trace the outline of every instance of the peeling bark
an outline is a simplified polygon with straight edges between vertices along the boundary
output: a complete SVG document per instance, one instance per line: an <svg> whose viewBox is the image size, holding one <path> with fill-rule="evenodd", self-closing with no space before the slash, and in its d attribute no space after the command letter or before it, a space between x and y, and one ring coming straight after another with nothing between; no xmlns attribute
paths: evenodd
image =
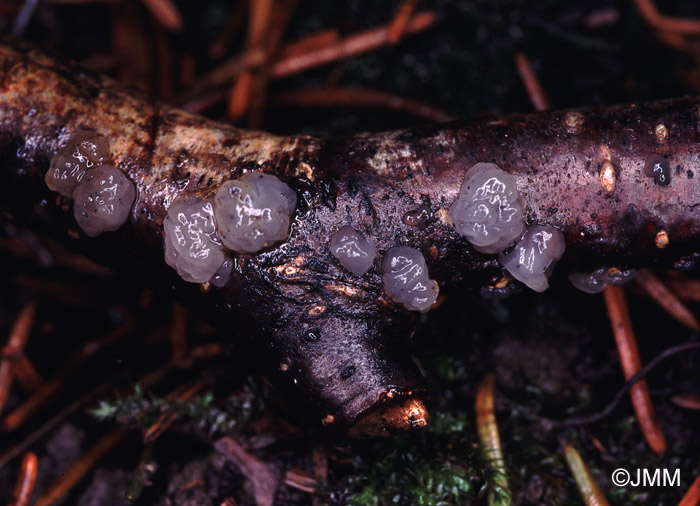
<svg viewBox="0 0 700 506"><path fill-rule="evenodd" d="M431 276L443 287L458 280L475 289L491 285L505 274L492 255L479 254L447 224L447 210L458 194L466 169L478 162L492 162L513 174L526 201L528 222L555 226L565 234L567 251L554 276L603 266L669 265L698 251L700 232L700 98L687 98L643 104L481 119L386 133L361 134L346 138L280 137L241 130L144 99L108 79L44 55L7 38L0 45L0 169L3 179L1 208L20 221L43 220L59 230L75 229L70 209L42 184L50 159L78 127L90 127L111 140L112 164L125 172L137 184L138 194L129 225L97 239L80 238L88 249L110 251L109 255L160 265L167 277L173 275L162 259L162 221L172 200L187 193L210 197L223 181L240 176L243 170L264 170L279 176L297 192L299 203L289 240L269 251L255 255L237 255L233 278L224 289L211 288L204 298L227 318L243 318L251 335L259 336L284 377L321 406L325 422L347 427L369 413L357 426L366 434L424 425L427 414L419 401L422 379L407 354L414 318L383 293L379 263L362 278L351 276L329 253L330 236L347 223L373 238L380 254L398 244L410 245L425 254ZM655 153L668 158L672 169L670 186L659 186L643 172L646 159ZM434 218L422 227L414 226L403 215L416 210ZM176 286L187 295L195 291L183 281ZM665 232L662 249L656 235Z"/></svg>

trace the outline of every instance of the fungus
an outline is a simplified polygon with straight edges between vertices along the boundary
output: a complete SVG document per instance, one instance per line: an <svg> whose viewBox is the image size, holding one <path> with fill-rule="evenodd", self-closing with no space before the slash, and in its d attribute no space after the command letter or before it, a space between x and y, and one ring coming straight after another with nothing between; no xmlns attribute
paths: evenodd
<svg viewBox="0 0 700 506"><path fill-rule="evenodd" d="M109 142L106 138L88 130L80 130L71 138L66 146L58 151L51 159L49 171L45 174L45 182L50 189L68 198L72 198L75 189L84 178L87 170L105 163L109 160Z"/></svg>
<svg viewBox="0 0 700 506"><path fill-rule="evenodd" d="M515 178L492 163L478 163L467 171L458 199L450 208L449 214L458 233L465 237L477 251L484 253L498 253L521 236L525 228L524 211L526 203L517 191Z"/></svg>
<svg viewBox="0 0 700 506"><path fill-rule="evenodd" d="M583 273L576 273L569 275L569 279L576 288L586 293L592 294L601 292L607 284L618 285L626 283L635 277L636 273L635 269L622 270L615 268L601 267L587 274Z"/></svg>
<svg viewBox="0 0 700 506"><path fill-rule="evenodd" d="M565 247L565 242L563 234L553 227L545 225L531 225L510 252L499 255L499 261L508 271L515 278L523 283L536 292L542 292L548 288L548 278L555 262L562 257Z"/></svg>
<svg viewBox="0 0 700 506"><path fill-rule="evenodd" d="M104 165L90 171L85 178L77 187L73 193L74 203L73 213L78 224L87 236L94 237L104 232L117 230L127 219L134 201L136 193L134 183L128 179L124 173L109 165Z"/></svg>
<svg viewBox="0 0 700 506"><path fill-rule="evenodd" d="M416 249L405 246L398 246L388 250L382 261L383 282L386 293L396 302L401 303L409 310L424 312L428 311L435 302L439 292L439 288L436 282L428 278L428 270L423 255Z"/></svg>
<svg viewBox="0 0 700 506"><path fill-rule="evenodd" d="M348 225L340 228L332 237L330 243L331 254L338 260L342 266L351 272L356 276L362 276L369 270L373 263L376 253L376 249L374 245L368 241L364 235Z"/></svg>
<svg viewBox="0 0 700 506"><path fill-rule="evenodd" d="M224 183L217 192L214 199L214 213L219 229L219 234L224 245L228 248L240 253L253 253L284 240L288 236L291 218L296 206L297 196L290 187L274 176L262 173L247 173L240 178Z"/></svg>
<svg viewBox="0 0 700 506"><path fill-rule="evenodd" d="M663 186L670 184L671 178L671 169L668 160L658 155L653 155L647 158L644 169L645 175L653 178L656 185Z"/></svg>
<svg viewBox="0 0 700 506"><path fill-rule="evenodd" d="M216 272L211 279L211 284L217 287L221 288L227 284L231 276L233 270L234 264L233 260L227 257L225 257L224 261L220 267Z"/></svg>
<svg viewBox="0 0 700 506"><path fill-rule="evenodd" d="M165 257L166 263L176 270L182 279L189 282L203 283L211 280L223 266L225 259L223 247L217 235L216 225L212 203L199 197L189 196L175 200L168 210L167 215L163 223L165 247ZM219 276L227 274L222 272ZM216 281L221 282L222 278Z"/></svg>
<svg viewBox="0 0 700 506"><path fill-rule="evenodd" d="M416 227L420 229L424 229L430 221L434 218L434 214L429 204L423 203L416 209L405 213L402 217L402 222L407 225Z"/></svg>

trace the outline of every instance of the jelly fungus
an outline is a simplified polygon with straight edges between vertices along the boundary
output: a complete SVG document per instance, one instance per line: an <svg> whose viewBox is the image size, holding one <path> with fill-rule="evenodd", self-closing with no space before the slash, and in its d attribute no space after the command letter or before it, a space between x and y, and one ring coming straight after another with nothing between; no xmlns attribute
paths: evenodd
<svg viewBox="0 0 700 506"><path fill-rule="evenodd" d="M88 169L105 164L109 159L109 141L95 132L87 130L80 130L71 138L66 146L58 151L51 159L50 167L45 176L45 182L50 189L68 198L72 198L76 187L82 182Z"/></svg>
<svg viewBox="0 0 700 506"><path fill-rule="evenodd" d="M512 251L499 255L499 261L513 277L526 285L534 291L541 292L548 288L548 278L555 262L562 257L565 247L565 242L563 234L553 227L544 225L531 225L517 243Z"/></svg>
<svg viewBox="0 0 700 506"><path fill-rule="evenodd" d="M89 171L86 177L77 187L73 193L74 203L74 216L79 226L88 236L93 237L105 232L117 230L127 219L135 199L136 192L134 183L128 179L124 173L109 165L104 165Z"/></svg>
<svg viewBox="0 0 700 506"><path fill-rule="evenodd" d="M634 278L637 270L633 269L622 270L615 268L611 268L601 267L587 274L583 273L576 273L569 275L569 279L573 286L586 293L592 294L601 292L607 284L618 285L623 284Z"/></svg>
<svg viewBox="0 0 700 506"><path fill-rule="evenodd" d="M166 263L176 270L182 279L189 282L203 283L211 280L224 264L225 259L223 247L217 235L216 225L212 203L198 197L191 196L179 198L173 202L163 223L165 247L165 257Z"/></svg>
<svg viewBox="0 0 700 506"><path fill-rule="evenodd" d="M654 155L649 157L646 161L644 169L645 175L653 178L656 185L663 186L670 184L671 180L671 170L669 161L658 155Z"/></svg>
<svg viewBox="0 0 700 506"><path fill-rule="evenodd" d="M521 236L525 228L524 216L525 202L517 191L515 177L490 163L478 163L467 171L458 199L450 208L449 214L457 232L464 236L481 253L498 253Z"/></svg>
<svg viewBox="0 0 700 506"><path fill-rule="evenodd" d="M435 302L439 292L439 287L434 280L429 279L427 267L423 255L416 249L405 246L398 246L388 250L382 261L383 281L385 291L395 302L402 303L407 309L422 312L427 312Z"/></svg>
<svg viewBox="0 0 700 506"><path fill-rule="evenodd" d="M340 263L345 268L351 272L356 276L362 276L369 270L373 263L376 253L376 247L366 239L365 236L350 226L347 225L340 228L331 238L330 247L331 253Z"/></svg>
<svg viewBox="0 0 700 506"><path fill-rule="evenodd" d="M286 239L289 233L290 223L297 201L296 195L292 189L273 175L253 172L244 175L238 179L224 183L217 192L214 199L214 212L219 229L219 234L224 245L228 248L240 253L253 253Z"/></svg>

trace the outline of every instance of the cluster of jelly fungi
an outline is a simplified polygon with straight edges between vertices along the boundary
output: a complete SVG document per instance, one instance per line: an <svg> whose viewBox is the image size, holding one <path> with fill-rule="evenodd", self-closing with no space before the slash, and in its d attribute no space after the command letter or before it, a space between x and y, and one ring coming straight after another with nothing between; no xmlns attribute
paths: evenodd
<svg viewBox="0 0 700 506"><path fill-rule="evenodd" d="M73 213L77 223L86 235L94 237L103 233L117 230L128 218L136 197L136 189L134 183L120 170L108 164L110 156L109 140L92 130L81 129L70 138L66 146L58 151L53 157L44 180L50 189L73 201Z"/></svg>

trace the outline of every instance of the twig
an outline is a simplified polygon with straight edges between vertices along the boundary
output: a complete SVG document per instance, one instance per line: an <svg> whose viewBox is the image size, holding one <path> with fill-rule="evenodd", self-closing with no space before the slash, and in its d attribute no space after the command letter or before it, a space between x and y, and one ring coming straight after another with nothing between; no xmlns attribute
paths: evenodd
<svg viewBox="0 0 700 506"><path fill-rule="evenodd" d="M624 294L622 287L615 285L607 285L603 292L616 343L621 364L625 378L629 380L637 374L641 368L641 361ZM648 388L645 380L640 380L630 387L630 396L635 413L645 438L652 450L659 454L665 452L667 448L666 440L658 424Z"/></svg>
<svg viewBox="0 0 700 506"><path fill-rule="evenodd" d="M38 458L34 452L27 452L23 459L19 476L14 489L13 497L14 501L10 506L28 506L33 491L37 476L38 464Z"/></svg>
<svg viewBox="0 0 700 506"><path fill-rule="evenodd" d="M543 111L551 108L551 103L539 80L535 71L528 57L522 52L516 52L515 57L516 67L533 106L536 111Z"/></svg>
<svg viewBox="0 0 700 506"><path fill-rule="evenodd" d="M693 483L680 502L677 506L696 506L700 505L700 476L699 474Z"/></svg>
<svg viewBox="0 0 700 506"><path fill-rule="evenodd" d="M608 506L608 502L577 450L573 447L567 444L564 448L565 457L569 468L576 482L579 491L585 506Z"/></svg>
<svg viewBox="0 0 700 506"><path fill-rule="evenodd" d="M690 311L679 299L672 291L668 289L660 279L647 269L640 269L637 273L635 280L649 295L653 299L670 315L679 322L692 330L696 331L700 331L700 324Z"/></svg>
<svg viewBox="0 0 700 506"><path fill-rule="evenodd" d="M642 368L638 372L628 379L624 386L618 391L613 399L604 409L597 413L583 417L573 417L558 421L556 420L544 420L547 425L553 427L569 427L592 424L601 421L612 413L624 396L634 385L648 374L648 373L667 359L681 353L685 353L700 348L700 343L686 343L666 349Z"/></svg>
<svg viewBox="0 0 700 506"><path fill-rule="evenodd" d="M271 103L299 107L380 107L399 112L407 113L434 122L445 122L457 119L448 113L423 102L377 90L342 88L327 89L327 88L316 89L296 90L277 94L271 99Z"/></svg>
<svg viewBox="0 0 700 506"><path fill-rule="evenodd" d="M48 489L36 502L34 506L50 506L54 504L73 488L94 466L98 460L108 453L123 439L125 432L123 428L117 428L100 439L70 466Z"/></svg>
<svg viewBox="0 0 700 506"><path fill-rule="evenodd" d="M157 468L152 456L153 452L153 444L147 444L143 450L136 469L134 470L128 487L125 496L130 502L136 502L142 494L145 487L151 485L151 479Z"/></svg>
<svg viewBox="0 0 700 506"><path fill-rule="evenodd" d="M477 432L482 451L491 473L488 482L488 504L510 504L510 496L504 458L495 414L494 401L494 391L495 379L493 374L488 374L478 386L475 403Z"/></svg>
<svg viewBox="0 0 700 506"><path fill-rule="evenodd" d="M271 506L273 505L279 483L279 480L274 470L274 467L267 464L255 456L246 451L244 448L231 438L227 436L222 438L215 442L214 447L217 452L223 455L230 461L236 465L240 471L252 484L254 500L258 506Z"/></svg>

